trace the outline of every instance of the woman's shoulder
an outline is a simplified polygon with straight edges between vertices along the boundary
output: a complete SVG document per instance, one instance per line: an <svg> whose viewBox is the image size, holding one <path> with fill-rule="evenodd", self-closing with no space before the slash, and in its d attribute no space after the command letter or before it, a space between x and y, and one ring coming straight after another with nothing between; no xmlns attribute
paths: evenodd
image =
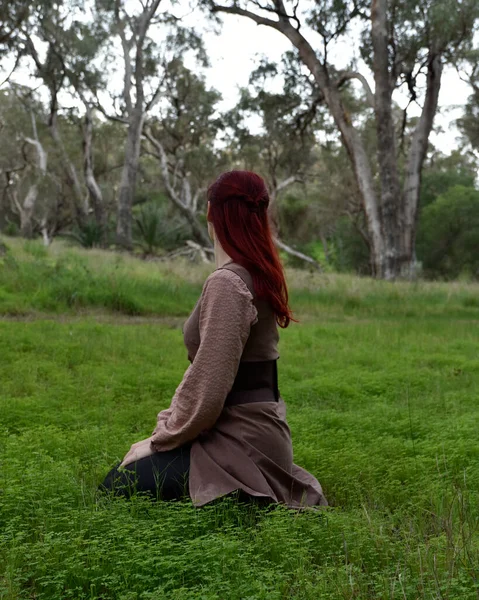
<svg viewBox="0 0 479 600"><path fill-rule="evenodd" d="M249 326L255 324L258 319L258 313L254 301L253 295L244 281L237 273L228 269L219 268L212 273L207 279L204 286L201 299L201 306L209 305L214 308L216 316L223 314L229 319L233 318L236 314L240 320Z"/></svg>
<svg viewBox="0 0 479 600"><path fill-rule="evenodd" d="M237 292L241 294L246 294L252 297L251 292L245 280L245 276L242 277L237 271L242 269L242 267L233 263L228 263L228 265L237 266L241 269L219 268L217 269L210 274L206 280L202 292L226 294Z"/></svg>
<svg viewBox="0 0 479 600"><path fill-rule="evenodd" d="M255 296L254 285L252 276L248 269L242 265L233 261L229 261L224 265L216 270L214 273L218 272L223 273L228 272L226 273L234 274L232 278L229 274L228 276L232 282L238 283L238 280L241 280L254 298Z"/></svg>

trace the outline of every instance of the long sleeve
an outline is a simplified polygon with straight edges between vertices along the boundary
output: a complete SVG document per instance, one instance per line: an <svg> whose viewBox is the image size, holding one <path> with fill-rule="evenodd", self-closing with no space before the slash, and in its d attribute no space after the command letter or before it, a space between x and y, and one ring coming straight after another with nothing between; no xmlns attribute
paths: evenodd
<svg viewBox="0 0 479 600"><path fill-rule="evenodd" d="M257 320L257 311L250 291L239 276L227 270L216 270L206 281L202 292L199 319L200 345L193 362L187 369L182 381L176 390L169 409L159 413L157 424L152 436L152 447L157 451L170 450L196 438L202 431L212 428L223 410L225 398L231 389L238 370L241 357L252 326Z"/></svg>

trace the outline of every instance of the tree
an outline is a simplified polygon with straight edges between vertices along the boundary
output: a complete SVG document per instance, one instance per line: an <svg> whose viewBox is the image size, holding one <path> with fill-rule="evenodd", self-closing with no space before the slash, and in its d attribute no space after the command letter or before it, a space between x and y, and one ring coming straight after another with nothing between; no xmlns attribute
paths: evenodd
<svg viewBox="0 0 479 600"><path fill-rule="evenodd" d="M41 110L39 106L29 101L28 94L26 99L21 97L22 90L15 91L11 88L6 92L2 93L0 107L0 125L2 132L2 137L8 145L0 157L0 171L4 177L4 193L10 200L10 209L19 216L21 235L26 238L33 237L35 226L34 218L38 212L37 203L39 192L44 186L47 176L47 167L48 153L38 130L36 112ZM44 204L41 208L43 222L46 217L47 208Z"/></svg>
<svg viewBox="0 0 479 600"><path fill-rule="evenodd" d="M98 18L105 20L111 33L118 37L120 42L123 62L123 87L117 117L127 125L127 136L121 180L118 197L118 205L116 239L118 245L128 249L132 247L132 211L140 156L141 140L144 125L147 115L161 99L164 82L164 72L166 66L174 56L178 56L192 49L197 50L197 56L206 64L206 60L199 37L192 31L187 31L179 25L176 18L169 12L160 12L160 0L147 0L141 3L141 9L137 12L128 12L126 3L121 0L105 0L99 3ZM164 29L153 38L150 30L161 24ZM162 39L164 43L158 43L156 39Z"/></svg>
<svg viewBox="0 0 479 600"><path fill-rule="evenodd" d="M292 58L290 54L284 57L281 72L275 66L265 61L251 74L250 87L241 89L239 103L224 117L227 128L225 139L228 145L232 163L248 170L255 170L262 174L267 183L270 194L269 214L276 243L283 251L311 264L319 266L315 260L285 243L280 234L279 197L295 184L303 184L312 177L313 166L317 157L314 151L316 145L315 130L318 126L318 107L321 101L299 74L291 75L294 68ZM279 93L267 91L267 81L271 75L276 76L280 74L284 79L283 91ZM259 118L261 129L256 133L251 133L249 125L250 118Z"/></svg>
<svg viewBox="0 0 479 600"><path fill-rule="evenodd" d="M72 89L72 94L80 99L84 107L84 115L80 117L81 127L84 184L87 190L87 200L80 202L83 210L79 211L78 223L80 227L92 227L89 215L91 206L93 210L95 223L102 245L106 245L107 223L103 195L94 173L93 150L93 119L98 90L106 86L105 76L95 64L106 38L105 30L95 23L84 23L74 19L68 27L64 27L63 20L50 20L42 25L43 38L48 41L50 50L54 56L59 71ZM67 159L66 164L77 196L83 198L83 192L80 187L80 182L73 161ZM65 159L68 155L62 142L61 146ZM55 138L59 139L57 131Z"/></svg>
<svg viewBox="0 0 479 600"><path fill-rule="evenodd" d="M88 27L77 18L82 7L77 6L74 1L53 3L39 3L31 13L31 18L17 32L16 41L18 48L18 56L32 59L34 68L31 74L42 81L49 93L49 109L45 120L54 143L66 176L73 192L75 217L78 224L85 224L89 216L89 206L77 168L65 146L59 122L59 95L72 83L71 78L72 73L87 73L92 70L90 64L95 55L97 46L93 43L95 35L88 36Z"/></svg>
<svg viewBox="0 0 479 600"><path fill-rule="evenodd" d="M472 92L468 99L464 109L464 114L458 120L458 126L465 140L467 146L471 149L477 160L479 160L479 51L477 49L469 54L468 59L472 64L472 68L467 79L472 88Z"/></svg>
<svg viewBox="0 0 479 600"><path fill-rule="evenodd" d="M465 0L459 4L451 0L425 0L402 2L395 0L374 0L371 5L365 0L322 0L310 7L305 22L301 23L297 2L291 9L281 0L260 4L251 0L223 5L211 0L205 0L212 12L241 15L261 25L275 29L290 40L302 61L310 71L340 134L355 174L365 213L374 275L388 279L410 274L414 266L415 227L421 175L437 105L443 64L470 46L479 11L477 0ZM361 83L375 118L380 189L379 194L373 175L372 161L343 102L341 90L345 82L352 79ZM418 101L418 81L423 77L426 83L421 115L415 128L409 150L401 190L401 175L398 161L396 124L394 120L393 90L406 85L412 103ZM359 19L368 24L363 31L360 48L363 58L374 74L375 89L371 89L364 75L354 70L337 70L330 60L330 47L348 31L352 23ZM306 37L302 25L307 25L322 37L322 50L315 50Z"/></svg>
<svg viewBox="0 0 479 600"><path fill-rule="evenodd" d="M165 70L163 99L159 106L159 115L149 120L145 129L145 137L150 143L146 151L159 161L163 186L167 195L180 214L186 219L190 226L196 242L207 248L211 248L211 243L203 218L206 212L204 193L208 185L217 175L217 171L224 162L223 154L214 147L218 132L222 125L221 119L216 115L217 105L221 97L217 91L206 87L204 79L185 67L181 59L173 59Z"/></svg>

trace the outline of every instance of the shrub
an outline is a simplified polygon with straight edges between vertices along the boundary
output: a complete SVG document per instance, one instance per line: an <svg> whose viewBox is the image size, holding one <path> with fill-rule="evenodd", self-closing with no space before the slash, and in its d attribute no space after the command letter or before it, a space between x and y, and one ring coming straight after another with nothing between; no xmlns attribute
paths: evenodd
<svg viewBox="0 0 479 600"><path fill-rule="evenodd" d="M168 216L165 208L153 203L147 203L142 205L138 215L135 218L136 231L139 242L145 253L153 255L158 248L167 251L179 246L187 239L188 230L183 220L176 217L172 218Z"/></svg>

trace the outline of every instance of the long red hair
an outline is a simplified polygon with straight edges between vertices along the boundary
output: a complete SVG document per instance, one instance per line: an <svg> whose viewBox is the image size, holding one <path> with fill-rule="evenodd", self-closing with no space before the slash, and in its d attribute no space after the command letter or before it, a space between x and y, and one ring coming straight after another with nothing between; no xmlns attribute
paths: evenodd
<svg viewBox="0 0 479 600"><path fill-rule="evenodd" d="M212 224L219 242L224 250L234 261L247 269L252 276L255 293L259 299L264 299L270 303L276 316L276 321L280 327L286 328L294 318L288 304L288 292L282 265L272 237L268 215L269 195L264 180L256 173L238 170L223 173L208 189L207 196L210 203L209 220Z"/></svg>

